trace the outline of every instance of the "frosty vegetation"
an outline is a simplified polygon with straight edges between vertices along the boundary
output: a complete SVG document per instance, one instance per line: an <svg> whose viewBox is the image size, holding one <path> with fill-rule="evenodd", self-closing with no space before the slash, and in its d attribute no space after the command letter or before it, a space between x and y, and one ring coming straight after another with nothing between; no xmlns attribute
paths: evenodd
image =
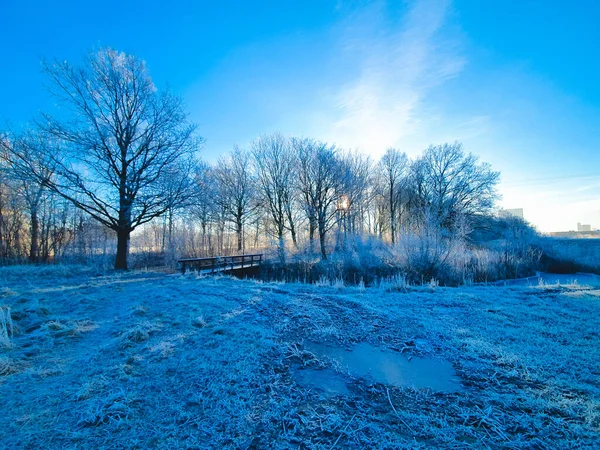
<svg viewBox="0 0 600 450"><path fill-rule="evenodd" d="M323 276L342 277L348 281L400 273L414 280L436 278L452 283L530 274L539 254L530 247L533 231L520 221L494 218L499 174L457 143L432 145L412 160L399 149L389 148L378 162L360 152L309 138L288 137L276 132L260 136L246 148L236 147L212 165L199 160L202 140L187 119L182 100L167 91L156 90L143 60L107 48L90 54L78 67L65 62L43 63L50 89L63 108L58 115L42 114L30 129L18 133L8 130L1 139L0 204L0 256L4 262L44 262L66 260L102 263L113 254L115 269L127 269L129 252L134 255L134 265L173 264L178 257L195 257L266 251L273 266L268 275L314 281ZM492 234L484 239L474 239L473 231L488 229ZM481 244L496 241L495 247Z"/></svg>
<svg viewBox="0 0 600 450"><path fill-rule="evenodd" d="M378 161L357 150L346 149L307 137L291 137L275 132L258 136L247 148L236 147L212 165L200 160L202 141L189 121L181 98L155 87L143 60L108 48L89 54L79 66L63 61L43 62L49 88L62 108L54 115L42 113L31 128L17 133L9 129L0 137L0 258L3 263L67 261L105 265L111 258L115 269L164 265L174 268L178 258L265 252L270 265L262 273L268 278L309 281L342 279L346 282L372 284L377 279L400 275L414 282L436 280L448 285L531 275L539 265L543 251L533 228L517 218L498 217L496 186L501 175L456 142L431 146L412 159L399 149L389 148Z"/></svg>
<svg viewBox="0 0 600 450"><path fill-rule="evenodd" d="M505 287L480 286L448 288L387 282L371 288L260 282L136 271L124 273L64 265L0 267L1 301L12 317L0 342L0 440L3 448L215 448L224 449L299 448L316 449L349 448L391 449L402 448L594 448L600 438L600 388L598 382L599 290L576 285L565 286ZM403 358L436 358L451 363L460 379L461 390L444 392L398 387L357 375L333 359L312 353L311 343L350 350L363 342ZM342 393L328 391L318 380L327 373L343 387ZM307 386L300 380L313 376L317 383Z"/></svg>

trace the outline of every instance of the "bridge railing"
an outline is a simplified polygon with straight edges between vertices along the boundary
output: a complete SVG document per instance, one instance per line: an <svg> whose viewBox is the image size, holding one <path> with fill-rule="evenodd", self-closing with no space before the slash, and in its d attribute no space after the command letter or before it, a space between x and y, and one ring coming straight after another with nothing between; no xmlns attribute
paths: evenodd
<svg viewBox="0 0 600 450"><path fill-rule="evenodd" d="M182 274L186 272L186 269L191 268L195 270L211 273L224 272L228 271L260 266L263 260L263 254L251 254L247 255L221 256L201 258L189 258L179 259L178 261L181 265Z"/></svg>

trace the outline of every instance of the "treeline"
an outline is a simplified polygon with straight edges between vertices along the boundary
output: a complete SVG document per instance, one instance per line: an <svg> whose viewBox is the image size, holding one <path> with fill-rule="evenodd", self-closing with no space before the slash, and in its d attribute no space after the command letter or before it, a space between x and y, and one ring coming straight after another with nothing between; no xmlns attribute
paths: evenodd
<svg viewBox="0 0 600 450"><path fill-rule="evenodd" d="M112 232L91 220L87 215L67 201L39 186L33 185L16 176L14 172L6 168L6 159L2 158L0 172L0 264L11 264L27 262L46 262L69 259L77 260L94 255L108 255L114 253L114 236Z"/></svg>
<svg viewBox="0 0 600 450"><path fill-rule="evenodd" d="M333 252L348 254L356 250L357 239L373 239L406 248L407 258L427 262L413 267L428 276L451 258L451 249L472 244L471 232L486 223L493 210L499 173L464 150L460 142L431 146L412 159L398 149L388 149L378 161L363 153L309 138L290 137L277 133L262 135L246 148L237 147L213 164L202 163L197 156L203 141L188 121L182 99L166 91L157 91L142 60L107 48L89 55L81 65L75 67L66 62L43 63L52 93L69 114L58 117L46 114L36 119L35 126L23 132L6 131L0 140L0 257L7 260L47 261L79 252L91 257L116 253L115 269L127 269L130 246L134 253L167 255L171 257L211 255L274 249L274 259L281 267L290 266L290 255L314 255L325 262Z"/></svg>
<svg viewBox="0 0 600 450"><path fill-rule="evenodd" d="M388 149L378 162L360 152L338 149L333 145L307 138L288 138L278 133L258 137L246 150L238 148L212 166L205 164L198 169L196 176L199 192L190 211L201 227L201 251L215 252L214 232L231 224L236 236L237 251L244 251L246 235L254 233L254 246L261 241L277 247L280 261L284 264L286 247L307 249L311 253L316 251L326 260L332 241L342 246L347 236L373 235L394 242L407 233L423 234L435 230L440 235L468 234L468 227L476 217L491 212L496 194L497 173L471 155L465 153L459 143L430 146L420 158L411 159L397 149ZM217 240L216 247L222 251L222 244ZM256 235L265 237L257 240Z"/></svg>

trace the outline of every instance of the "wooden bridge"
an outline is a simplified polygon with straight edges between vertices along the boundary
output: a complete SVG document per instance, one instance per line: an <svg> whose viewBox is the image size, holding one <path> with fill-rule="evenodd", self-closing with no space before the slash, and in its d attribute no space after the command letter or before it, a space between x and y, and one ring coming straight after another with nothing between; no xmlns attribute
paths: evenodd
<svg viewBox="0 0 600 450"><path fill-rule="evenodd" d="M263 254L253 254L249 255L222 256L203 258L188 258L177 260L181 265L182 274L189 268L203 274L232 273L259 267L263 261Z"/></svg>

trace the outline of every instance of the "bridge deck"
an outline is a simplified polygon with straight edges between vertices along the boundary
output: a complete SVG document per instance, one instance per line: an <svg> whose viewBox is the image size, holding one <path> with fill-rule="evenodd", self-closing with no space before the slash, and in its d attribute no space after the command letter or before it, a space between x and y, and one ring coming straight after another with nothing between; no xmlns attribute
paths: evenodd
<svg viewBox="0 0 600 450"><path fill-rule="evenodd" d="M224 273L239 270L243 270L258 267L262 264L263 258L263 254L253 254L249 255L221 256L205 258L188 258L177 260L181 265L181 269L184 274L188 268L203 274L209 274Z"/></svg>

